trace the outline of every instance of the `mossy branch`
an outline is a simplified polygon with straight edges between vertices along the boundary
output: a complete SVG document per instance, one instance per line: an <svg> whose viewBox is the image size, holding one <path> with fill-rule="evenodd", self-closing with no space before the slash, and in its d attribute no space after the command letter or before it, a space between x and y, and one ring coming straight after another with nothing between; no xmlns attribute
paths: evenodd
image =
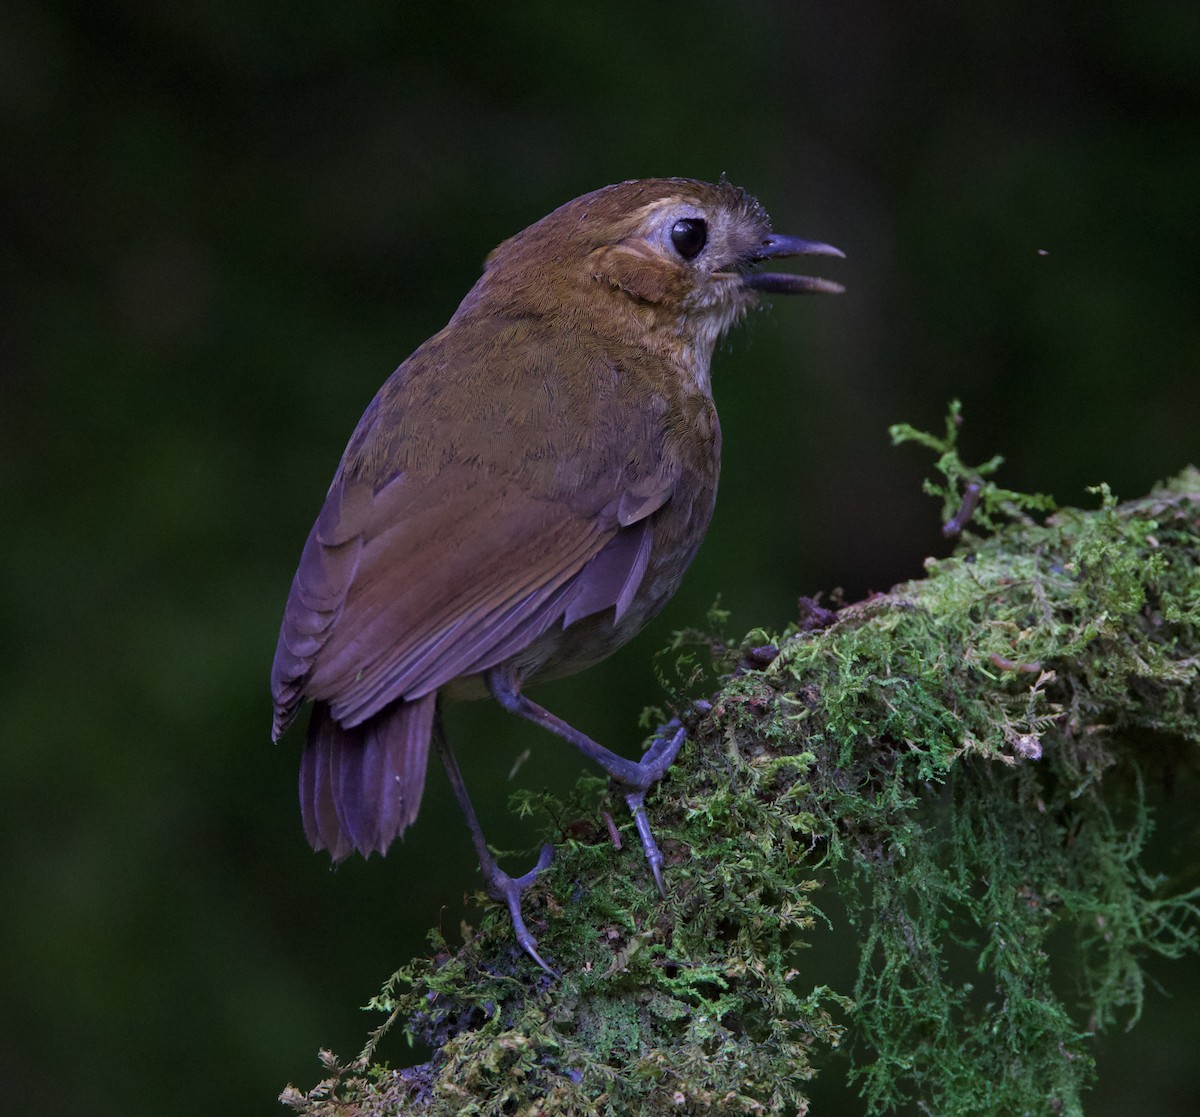
<svg viewBox="0 0 1200 1117"><path fill-rule="evenodd" d="M801 621L774 640L757 632L736 652L708 641L726 677L713 697L687 706L688 744L651 804L655 829L668 860L669 900L659 901L628 823L615 849L600 781L583 780L570 803L525 797L555 820L556 862L526 896L524 913L563 977L550 981L515 945L505 911L487 903L481 929L457 949L434 937L432 954L403 966L369 1007L386 1015L360 1057L347 1065L324 1053L329 1076L308 1094L289 1086L281 1100L310 1115L406 1114L807 1113L805 1087L824 1051L852 1038L855 1079L873 1113L913 1100L942 1115L1078 1112L1091 1072L1089 1034L1142 1011L1142 962L1150 953L1173 957L1197 945L1199 896L1153 874L1142 859L1151 824L1142 789L1147 773L1189 765L1200 741L1200 473L1191 468L1144 499L1119 506L1103 488L1096 510L1061 510L1041 525L1026 514L1045 502L997 489L956 458L953 415L944 440L896 428L939 451L948 510L971 484L985 523L1007 522L987 538L966 535L952 558L928 562L927 577L837 610L802 601ZM833 990L802 952L821 913L821 887L836 893L862 959L853 989ZM385 1035L392 1058L402 1055L401 1032L433 1049L426 1062L401 1070L373 1060Z"/></svg>

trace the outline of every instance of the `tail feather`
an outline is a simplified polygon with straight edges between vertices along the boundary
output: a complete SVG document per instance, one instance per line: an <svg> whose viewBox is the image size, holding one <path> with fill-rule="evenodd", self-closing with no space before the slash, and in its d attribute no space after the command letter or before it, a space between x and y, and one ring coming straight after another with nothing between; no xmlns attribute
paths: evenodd
<svg viewBox="0 0 1200 1117"><path fill-rule="evenodd" d="M305 833L314 850L327 849L336 863L356 850L362 854L381 853L415 821L422 796L437 695L431 694L411 702L399 701L355 728L344 728L331 717L326 703L314 703L300 774L300 801Z"/></svg>

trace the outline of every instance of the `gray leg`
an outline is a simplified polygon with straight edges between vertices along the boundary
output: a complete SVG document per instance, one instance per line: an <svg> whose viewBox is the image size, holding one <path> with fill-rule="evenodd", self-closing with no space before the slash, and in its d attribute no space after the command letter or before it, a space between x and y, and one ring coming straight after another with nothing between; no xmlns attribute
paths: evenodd
<svg viewBox="0 0 1200 1117"><path fill-rule="evenodd" d="M553 858L553 847L548 844L543 846L535 867L523 876L515 879L500 869L488 846L466 788L460 768L446 737L440 710L434 720L433 738L456 798L463 813L478 857L487 892L494 899L506 903L518 943L541 968L552 977L559 976L538 953L536 940L525 924L520 907L521 893L532 884L538 874L549 866Z"/></svg>
<svg viewBox="0 0 1200 1117"><path fill-rule="evenodd" d="M665 897L661 871L663 858L654 839L644 808L644 796L649 787L662 778L674 760L687 734L677 720L668 724L640 762L631 761L616 754L591 739L520 693L519 684L511 672L498 668L488 672L485 678L490 692L505 709L549 730L572 744L602 768L623 790L659 892Z"/></svg>

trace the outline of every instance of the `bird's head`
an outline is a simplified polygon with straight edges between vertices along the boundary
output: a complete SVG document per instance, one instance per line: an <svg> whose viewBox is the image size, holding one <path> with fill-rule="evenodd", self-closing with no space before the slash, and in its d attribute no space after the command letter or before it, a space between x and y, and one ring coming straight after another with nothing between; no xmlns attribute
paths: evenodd
<svg viewBox="0 0 1200 1117"><path fill-rule="evenodd" d="M757 268L764 260L805 254L843 256L840 251L826 244L772 233L768 215L751 195L727 182L712 184L690 179L671 178L627 181L578 197L498 246L488 257L483 278L472 295L489 302L494 299L538 313L582 312L589 324L606 317L625 331L631 322L677 335L707 358L718 338L766 293L840 293L843 287L828 280L800 275L765 272Z"/></svg>

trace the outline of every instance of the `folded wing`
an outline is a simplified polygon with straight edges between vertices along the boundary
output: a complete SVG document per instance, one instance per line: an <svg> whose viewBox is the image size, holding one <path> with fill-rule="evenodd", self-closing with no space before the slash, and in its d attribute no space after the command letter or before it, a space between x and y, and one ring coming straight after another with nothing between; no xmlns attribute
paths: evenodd
<svg viewBox="0 0 1200 1117"><path fill-rule="evenodd" d="M596 514L580 514L560 501L543 501L481 475L462 484L460 471L447 471L440 478L415 484L401 474L376 492L367 482L339 477L305 545L286 608L272 676L276 712L274 736L283 734L305 696L328 704L333 720L350 729L398 699L418 700L455 678L481 672L524 648L555 623L566 625L610 607L618 618L629 605L645 572L653 538L652 514L670 497L670 477L613 496Z"/></svg>

